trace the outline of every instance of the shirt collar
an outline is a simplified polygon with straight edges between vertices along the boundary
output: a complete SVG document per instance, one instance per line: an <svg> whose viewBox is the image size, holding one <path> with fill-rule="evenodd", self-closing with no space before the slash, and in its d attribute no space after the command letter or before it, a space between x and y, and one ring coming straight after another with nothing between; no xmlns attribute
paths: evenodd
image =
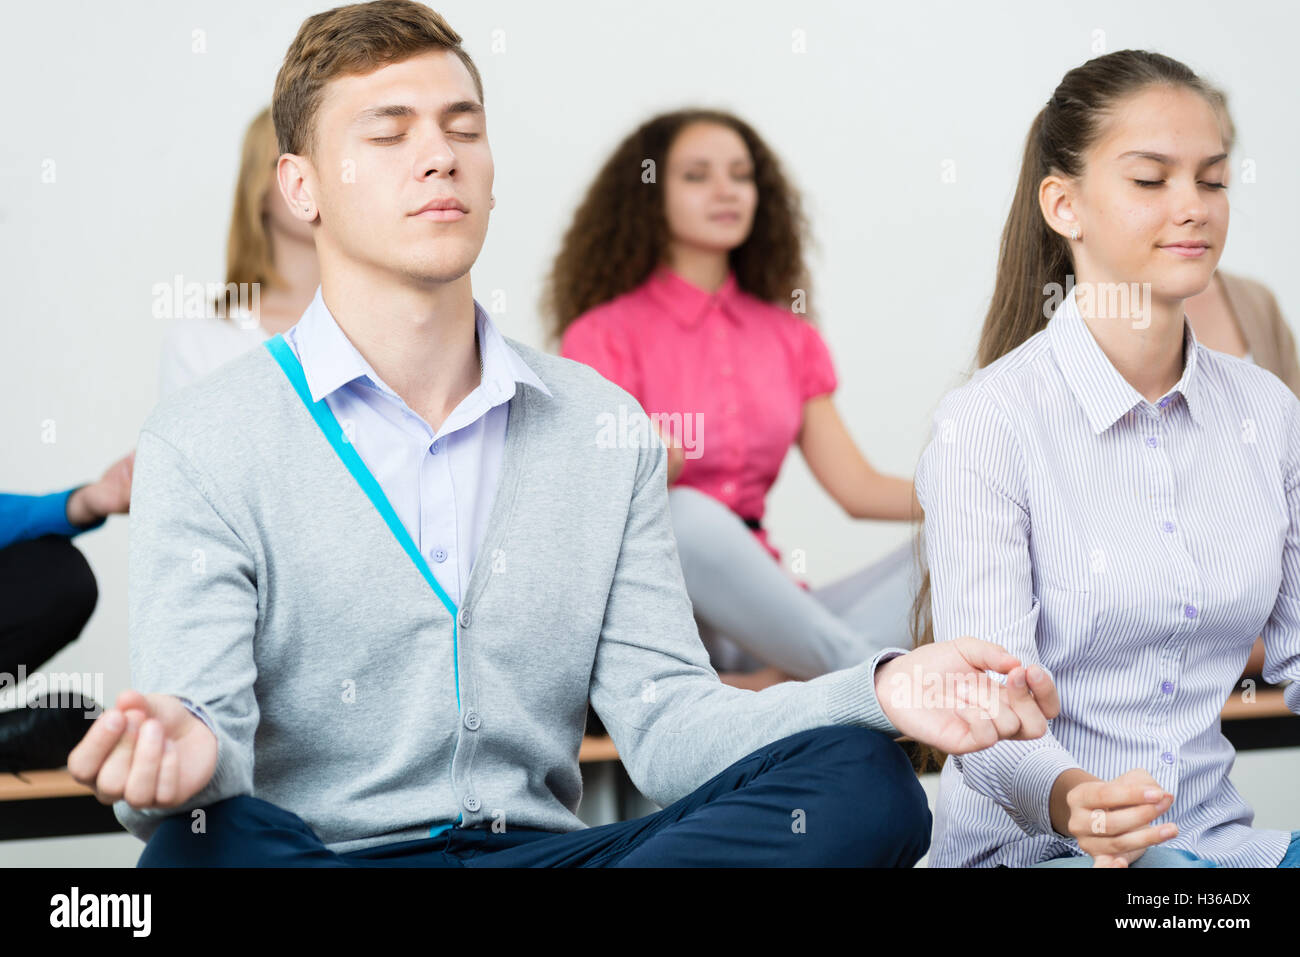
<svg viewBox="0 0 1300 957"><path fill-rule="evenodd" d="M314 298L293 330L294 342L312 398L317 401L358 378L364 378L368 385L401 401L400 397L382 380L343 332L323 301L322 289L318 286ZM510 346L480 304L475 299L474 308L483 373L481 384L461 404L438 432L446 433L461 427L496 405L509 401L515 394L516 384L531 385L550 397L551 392L537 375Z"/></svg>
<svg viewBox="0 0 1300 957"><path fill-rule="evenodd" d="M1075 285L1058 306L1047 326L1047 334L1063 377L1088 417L1095 434L1102 434L1135 406L1148 402L1116 369L1093 336L1077 307ZM1201 426L1204 412L1201 406L1198 366L1198 344L1189 322L1184 318L1184 368L1182 376L1172 389L1155 404L1162 408L1170 403L1175 392L1183 396L1194 423Z"/></svg>
<svg viewBox="0 0 1300 957"><path fill-rule="evenodd" d="M712 293L698 287L662 263L653 272L647 284L652 294L683 327L689 329L698 326L708 312L710 306L716 303L722 307L721 311L735 323L741 319L740 302L741 292L733 269L729 271L723 283L716 292Z"/></svg>

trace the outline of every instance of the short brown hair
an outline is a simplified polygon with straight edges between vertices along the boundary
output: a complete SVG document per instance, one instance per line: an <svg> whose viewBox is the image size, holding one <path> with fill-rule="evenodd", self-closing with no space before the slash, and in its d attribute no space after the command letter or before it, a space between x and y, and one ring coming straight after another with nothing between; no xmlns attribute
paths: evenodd
<svg viewBox="0 0 1300 957"><path fill-rule="evenodd" d="M276 79L272 101L272 114L280 152L311 156L316 146L316 117L326 83L340 76L364 74L430 50L450 50L460 58L472 77L479 99L483 103L482 78L467 52L461 46L462 39L440 15L425 5L409 0L378 0L340 7L306 18L289 48Z"/></svg>

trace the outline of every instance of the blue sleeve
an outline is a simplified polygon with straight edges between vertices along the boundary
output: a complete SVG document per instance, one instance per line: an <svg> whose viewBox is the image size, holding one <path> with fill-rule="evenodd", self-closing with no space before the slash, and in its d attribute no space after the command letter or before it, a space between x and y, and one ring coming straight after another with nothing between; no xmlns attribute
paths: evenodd
<svg viewBox="0 0 1300 957"><path fill-rule="evenodd" d="M93 524L83 527L74 526L68 522L66 510L68 499L80 486L63 491L41 495L28 495L0 493L0 548L22 541L52 534L71 537L102 526L106 520L103 516Z"/></svg>

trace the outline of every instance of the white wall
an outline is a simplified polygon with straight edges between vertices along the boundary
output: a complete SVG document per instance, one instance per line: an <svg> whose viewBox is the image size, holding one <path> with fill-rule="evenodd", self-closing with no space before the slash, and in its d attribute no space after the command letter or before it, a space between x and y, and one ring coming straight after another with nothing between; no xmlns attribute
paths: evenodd
<svg viewBox="0 0 1300 957"><path fill-rule="evenodd" d="M1238 160L1252 159L1258 180L1232 186L1233 223L1223 265L1271 284L1290 318L1300 317L1300 295L1284 281L1296 253L1298 131L1293 40L1300 17L1287 2L903 3L661 0L655 4L460 0L434 5L463 36L483 75L497 176L494 220L473 280L479 300L504 290L509 309L496 317L506 333L540 346L544 337L534 309L544 273L575 203L607 151L650 112L694 103L730 108L750 120L778 151L803 191L820 249L813 266L825 332L842 377L838 403L870 460L890 472L910 473L927 437L930 411L968 365L992 283L997 243L1028 123L1065 71L1101 51L1144 46L1177 57L1229 90L1238 128ZM178 274L202 282L222 280L225 237L242 133L248 120L267 102L280 61L302 18L334 3L142 0L77 6L26 4L7 7L0 62L6 131L0 139L0 250L6 306L0 313L0 489L41 492L88 480L129 449L154 399L162 322L151 318L151 287ZM904 526L850 522L815 484L795 453L769 501L769 526L780 547L805 549L813 583L831 581L907 537ZM109 698L127 685L125 571L127 518L79 539L101 582L101 603L81 639L46 666L50 670L103 671ZM56 422L56 443L40 439L45 420ZM207 52L191 52L195 30L203 30ZM806 53L793 52L796 30L806 38ZM940 178L951 161L955 183ZM41 182L52 160L55 182Z"/></svg>

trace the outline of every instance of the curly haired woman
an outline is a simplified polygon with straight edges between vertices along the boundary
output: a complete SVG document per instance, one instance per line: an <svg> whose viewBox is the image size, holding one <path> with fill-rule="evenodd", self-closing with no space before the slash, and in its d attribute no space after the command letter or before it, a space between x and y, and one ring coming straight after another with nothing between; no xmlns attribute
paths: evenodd
<svg viewBox="0 0 1300 957"><path fill-rule="evenodd" d="M831 401L838 380L827 347L807 314L809 286L803 256L806 229L799 198L771 150L748 124L726 112L692 109L655 116L628 135L608 158L576 212L554 264L544 303L564 356L589 364L631 394L654 420L670 450L670 506L685 581L714 664L731 683L757 688L789 678L808 679L861 661L878 648L905 643L914 588L911 545L904 545L869 567L826 588L810 589L785 570L763 527L765 500L789 448L797 443L813 474L834 500L856 519L911 520L921 517L911 480L880 473L864 458Z"/></svg>

